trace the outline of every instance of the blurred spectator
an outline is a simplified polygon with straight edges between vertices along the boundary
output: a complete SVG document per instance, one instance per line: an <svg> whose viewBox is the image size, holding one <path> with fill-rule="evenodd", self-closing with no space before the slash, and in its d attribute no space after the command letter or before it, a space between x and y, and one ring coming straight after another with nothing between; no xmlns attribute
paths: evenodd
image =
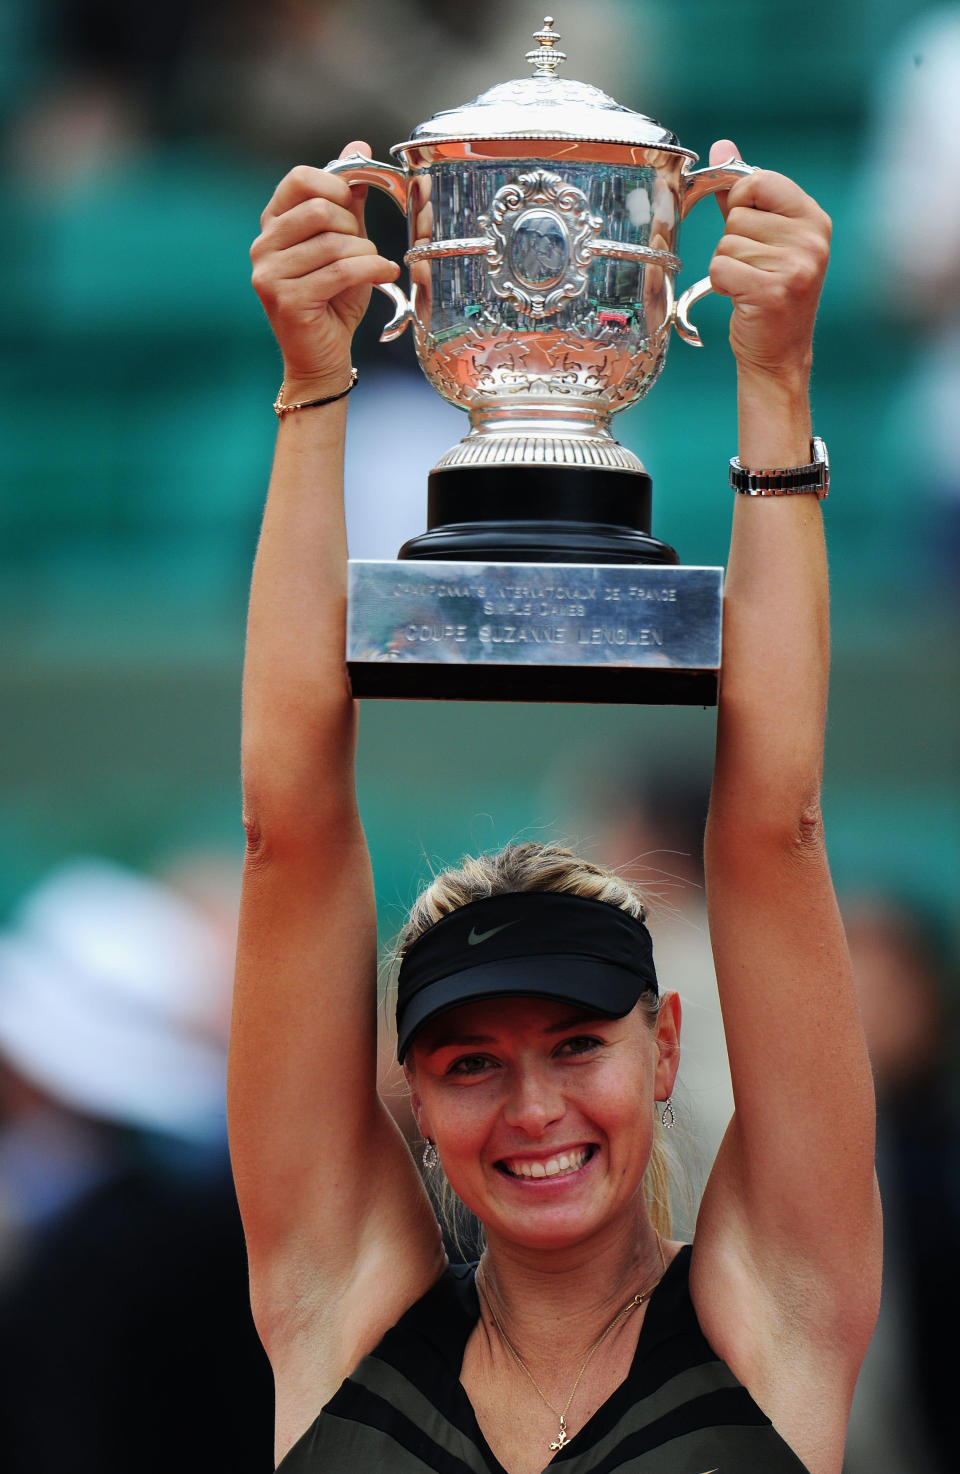
<svg viewBox="0 0 960 1474"><path fill-rule="evenodd" d="M877 269L877 305L897 330L904 322L922 333L922 348L896 416L906 429L902 437L911 487L920 494L910 499L927 554L946 578L955 583L960 552L960 442L955 432L960 403L960 6L955 3L928 9L900 37L878 79L864 213L868 233L863 258Z"/></svg>
<svg viewBox="0 0 960 1474"><path fill-rule="evenodd" d="M946 950L921 914L885 896L853 898L843 907L860 1007L878 1085L878 1167L885 1222L884 1288L879 1323L858 1383L848 1441L845 1474L948 1474L955 1469L955 1361L948 1342L960 1307L955 1268L960 1232L960 1124L947 1085L953 1043L946 1003L948 980ZM829 1082L825 1082L824 1108L829 1110Z"/></svg>
<svg viewBox="0 0 960 1474"><path fill-rule="evenodd" d="M207 872L179 866L179 879L207 897L207 914L167 886L101 861L78 860L59 867L27 898L0 945L0 1364L0 1408L5 1474L116 1474L191 1466L258 1472L270 1467L272 1405L269 1373L249 1314L244 1248L227 1162L223 1098L225 1032L232 946L230 930L209 919L218 893Z"/></svg>
<svg viewBox="0 0 960 1474"><path fill-rule="evenodd" d="M120 0L49 0L43 5L49 77L20 118L13 135L13 156L24 171L35 172L47 184L95 170L173 128L179 104L179 82L199 18L216 0L168 0L163 6L133 7Z"/></svg>
<svg viewBox="0 0 960 1474"><path fill-rule="evenodd" d="M524 58L543 15L505 0L489 0L483 7L419 0L287 0L269 9L246 4L239 25L208 14L214 25L196 48L195 62L213 124L256 149L322 163L359 131L382 159L385 148L408 137L413 127L439 109L460 105L498 82L530 74ZM572 12L560 20L564 49L572 58L567 74L590 81L602 75L609 90L635 85L636 63L611 41L624 17L614 0L593 0L589 15Z"/></svg>
<svg viewBox="0 0 960 1474"><path fill-rule="evenodd" d="M229 991L229 953L199 911L166 887L101 860L73 860L56 869L23 903L15 926L0 942L0 1048L10 1064L63 1105L106 1120L202 1142L220 1141L223 1133L224 997Z"/></svg>
<svg viewBox="0 0 960 1474"><path fill-rule="evenodd" d="M419 0L285 0L266 8L249 0L175 0L161 7L133 7L120 0L49 0L47 23L49 54L55 68L50 84L22 119L15 150L23 163L61 173L89 168L149 139L202 135L239 145L245 153L322 164L358 132L373 143L379 156L435 110L462 104L496 83L529 73L524 58L543 16L501 0L489 0L483 7ZM560 20L564 47L572 59L567 74L587 81L602 76L610 89L632 92L637 80L637 62L623 42L631 32L629 18L614 0L594 0L588 16L572 12Z"/></svg>

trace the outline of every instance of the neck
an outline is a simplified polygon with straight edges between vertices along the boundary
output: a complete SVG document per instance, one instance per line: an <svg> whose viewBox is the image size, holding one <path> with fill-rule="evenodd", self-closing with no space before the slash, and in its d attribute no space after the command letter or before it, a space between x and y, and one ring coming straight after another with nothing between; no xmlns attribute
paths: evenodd
<svg viewBox="0 0 960 1474"><path fill-rule="evenodd" d="M497 1315L515 1345L527 1356L548 1350L555 1357L558 1344L568 1347L572 1358L586 1349L623 1306L636 1294L650 1291L662 1275L661 1247L644 1208L638 1204L637 1210L576 1246L545 1250L519 1245L491 1233L481 1265L481 1284Z"/></svg>

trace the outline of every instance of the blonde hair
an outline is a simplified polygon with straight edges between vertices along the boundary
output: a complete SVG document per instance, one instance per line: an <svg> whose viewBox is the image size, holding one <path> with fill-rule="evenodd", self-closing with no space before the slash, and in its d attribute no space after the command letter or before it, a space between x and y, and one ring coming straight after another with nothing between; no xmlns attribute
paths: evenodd
<svg viewBox="0 0 960 1474"><path fill-rule="evenodd" d="M600 901L623 910L644 922L647 910L639 892L614 871L584 859L561 845L524 842L508 845L497 853L463 857L459 866L439 873L417 898L394 949L392 961L396 969L408 948L429 928L456 909L476 901L504 894L532 891L560 892ZM653 1146L642 1184L651 1224L662 1237L672 1237L671 1163L660 1119L660 1109L655 1109ZM439 1167L427 1177L439 1214L459 1249L474 1222ZM641 995L639 1005L653 1029L660 1007L660 997L652 988Z"/></svg>

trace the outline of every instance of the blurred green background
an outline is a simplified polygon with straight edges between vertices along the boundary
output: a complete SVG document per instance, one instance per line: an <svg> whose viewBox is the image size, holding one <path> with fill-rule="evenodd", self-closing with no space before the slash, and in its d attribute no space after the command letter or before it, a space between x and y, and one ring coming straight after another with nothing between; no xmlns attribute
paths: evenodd
<svg viewBox="0 0 960 1474"><path fill-rule="evenodd" d="M0 107L6 126L0 217L2 388L0 399L0 703L2 707L0 914L64 854L91 851L149 868L167 853L200 846L239 854L239 693L245 598L273 440L278 357L249 283L248 246L277 177L300 158L321 164L351 138L368 137L378 157L422 118L524 69L519 42L542 22L538 4L170 4L162 15L127 5L8 0L0 12ZM907 386L928 340L923 314L910 314L877 264L869 191L885 97L882 80L921 7L907 0L809 0L805 7L699 0L606 3L558 9L568 72L661 119L703 157L716 136L733 136L746 159L793 174L835 218L835 250L818 328L814 392L816 428L830 443L835 491L826 505L836 628L825 797L831 853L841 889L893 888L953 923L958 863L955 573L948 558L952 524L931 489L922 428L907 414ZM430 863L522 833L567 834L578 825L575 787L599 772L709 774L714 716L709 710L380 704L364 708L359 765L361 798L388 930ZM655 480L655 532L678 545L685 562L724 562L730 510L725 463L735 447L734 386L722 302L712 298L696 311L707 345L699 354L677 341L652 397L618 421L618 435L641 454ZM399 375L414 368L412 343L376 344L385 305L375 300L357 351L362 376L377 363ZM705 201L683 232L684 285L704 274L720 218ZM385 501L394 455L419 468L424 489L430 464L412 419L382 458ZM400 219L379 199L371 205L371 232L400 252ZM449 442L463 432L452 410Z"/></svg>

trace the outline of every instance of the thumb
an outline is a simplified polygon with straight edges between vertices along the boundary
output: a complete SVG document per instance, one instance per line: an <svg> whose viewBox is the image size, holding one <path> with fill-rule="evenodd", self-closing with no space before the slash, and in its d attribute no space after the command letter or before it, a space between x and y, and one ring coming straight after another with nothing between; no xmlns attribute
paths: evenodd
<svg viewBox="0 0 960 1474"><path fill-rule="evenodd" d="M742 157L737 146L731 139L720 139L712 144L709 153L709 166L714 166L728 163L732 157L738 159ZM724 220L726 221L728 190L716 193L715 198Z"/></svg>
<svg viewBox="0 0 960 1474"><path fill-rule="evenodd" d="M361 234L366 235L364 223L364 209L368 191L368 186L359 184L351 186L351 203L350 207L358 222ZM366 141L356 140L345 145L339 156L341 159L351 154L359 153L368 158L372 158L372 148Z"/></svg>

